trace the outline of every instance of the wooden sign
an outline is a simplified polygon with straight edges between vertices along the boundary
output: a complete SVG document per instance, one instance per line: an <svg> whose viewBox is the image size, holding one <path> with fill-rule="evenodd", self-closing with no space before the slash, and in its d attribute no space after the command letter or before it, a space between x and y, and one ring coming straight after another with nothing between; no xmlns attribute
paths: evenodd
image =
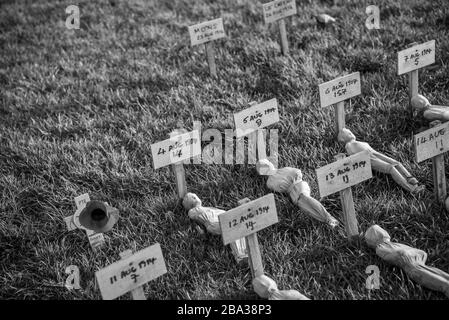
<svg viewBox="0 0 449 320"><path fill-rule="evenodd" d="M265 23L271 23L289 16L294 15L297 13L296 3L295 0L278 0L269 2L262 5L263 7L263 11Z"/></svg>
<svg viewBox="0 0 449 320"><path fill-rule="evenodd" d="M111 300L131 291L160 276L167 272L165 263L160 246L158 243L135 253L126 258L112 264L107 267L96 272L95 274L102 296L104 300Z"/></svg>
<svg viewBox="0 0 449 320"><path fill-rule="evenodd" d="M435 63L435 39L430 41L422 44L416 45L410 48L398 52L398 76L424 67Z"/></svg>
<svg viewBox="0 0 449 320"><path fill-rule="evenodd" d="M286 17L296 14L296 4L295 0L276 0L268 3L263 4L263 11L265 23L269 23L273 22L278 21L280 36L280 41L283 55L288 55L289 50L285 20Z"/></svg>
<svg viewBox="0 0 449 320"><path fill-rule="evenodd" d="M449 121L439 125L417 134L414 137L416 156L417 162L419 163L426 160L446 152L449 151Z"/></svg>
<svg viewBox="0 0 449 320"><path fill-rule="evenodd" d="M211 41L226 37L224 29L222 17L217 19L208 21L188 27L191 42L191 46L198 45Z"/></svg>
<svg viewBox="0 0 449 320"><path fill-rule="evenodd" d="M222 17L214 20L208 21L195 25L188 27L192 46L203 44L205 44L206 55L208 64L209 65L210 75L215 78L217 78L217 69L215 59L214 47L212 41L222 38L226 36L224 29Z"/></svg>
<svg viewBox="0 0 449 320"><path fill-rule="evenodd" d="M237 207L219 215L219 220L222 232L223 241L225 245L252 234L257 232L269 226L278 222L278 218L275 203L274 194L269 194L265 196Z"/></svg>
<svg viewBox="0 0 449 320"><path fill-rule="evenodd" d="M151 147L154 169L156 169L185 160L198 155L201 153L201 142L198 131L194 130L194 131L178 135L157 143L152 144Z"/></svg>
<svg viewBox="0 0 449 320"><path fill-rule="evenodd" d="M279 120L279 116L277 99L275 98L259 104L254 105L240 112L234 114L234 119L236 131L236 137L239 138L246 135L280 121Z"/></svg>
<svg viewBox="0 0 449 320"><path fill-rule="evenodd" d="M359 71L354 73L350 74L319 85L319 89L320 97L321 107L326 107L343 101L361 94L361 86L360 75Z"/></svg>
<svg viewBox="0 0 449 320"><path fill-rule="evenodd" d="M417 162L421 162L431 158L432 160L432 166L434 185L435 196L438 203L445 203L447 196L447 190L445 170L444 159L444 153L449 150L449 122L442 123L439 121L434 121L430 124L432 128L418 134L414 136L416 156Z"/></svg>
<svg viewBox="0 0 449 320"><path fill-rule="evenodd" d="M322 198L326 196L340 191L362 182L372 177L371 163L368 151L364 151L342 159L320 168L316 170L320 196Z"/></svg>

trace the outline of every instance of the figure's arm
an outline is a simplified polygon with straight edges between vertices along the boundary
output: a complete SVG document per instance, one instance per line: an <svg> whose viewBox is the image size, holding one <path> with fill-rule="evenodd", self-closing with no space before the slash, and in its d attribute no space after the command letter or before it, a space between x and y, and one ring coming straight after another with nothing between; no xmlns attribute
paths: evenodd
<svg viewBox="0 0 449 320"><path fill-rule="evenodd" d="M307 213L308 215L317 220L328 224L334 228L339 224L337 220L331 215L328 212L321 203L317 200L305 194L300 194L298 198L294 202L297 206Z"/></svg>
<svg viewBox="0 0 449 320"><path fill-rule="evenodd" d="M381 153L377 151L374 151L373 154L375 156L379 159L391 164L400 164L400 162Z"/></svg>
<svg viewBox="0 0 449 320"><path fill-rule="evenodd" d="M449 298L449 274L439 269L422 264L416 264L418 265L413 265L406 269L406 271L410 278L419 284L427 288L444 293Z"/></svg>
<svg viewBox="0 0 449 320"><path fill-rule="evenodd" d="M437 268L426 266L425 263L427 259L427 255L424 251L401 244L397 243L386 242L379 245L376 249L376 253L384 260L403 269L412 280L425 287L434 290L442 292L449 298L449 274Z"/></svg>
<svg viewBox="0 0 449 320"><path fill-rule="evenodd" d="M434 120L449 121L449 107L441 106L431 106L430 108L425 111L424 110L423 116L428 120L432 121Z"/></svg>

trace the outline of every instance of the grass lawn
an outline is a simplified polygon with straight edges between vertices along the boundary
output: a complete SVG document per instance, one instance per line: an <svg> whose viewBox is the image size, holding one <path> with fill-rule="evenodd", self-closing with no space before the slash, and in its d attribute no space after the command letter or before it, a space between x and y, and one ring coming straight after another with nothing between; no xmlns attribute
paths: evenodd
<svg viewBox="0 0 449 320"><path fill-rule="evenodd" d="M437 67L420 70L420 90L432 103L443 105L449 103L449 8L446 0L338 1L335 7L331 1L297 0L298 14L286 20L291 56L281 56L276 24L264 25L261 2L254 0L200 1L175 0L28 1L1 1L0 9L0 298L35 299L102 299L94 275L95 271L119 259L119 252L129 249L138 250L160 242L169 272L144 287L149 299L255 299L248 266L236 264L228 247L223 247L220 236L200 236L178 201L174 176L169 167L153 170L150 144L166 139L176 127L192 130L193 120L201 121L203 128L231 129L234 125L232 115L253 100L261 102L273 98L279 101L281 122L271 127L279 129L279 166L299 167L311 186L313 196L318 197L315 169L333 161L334 155L345 150L336 140L333 108L320 109L318 85L342 75L361 71L363 93L346 104L347 125L361 141L368 141L372 147L401 161L428 189L418 197L405 192L389 177L379 174L352 189L361 231L376 223L388 231L394 240L427 251L429 265L449 272L449 215L433 201L432 161L417 164L411 138L427 124L418 117L411 119L408 104L406 76L397 76L397 53L411 43L436 39ZM384 263L366 244L349 245L342 226L335 231L305 215L283 194L276 194L279 223L259 233L266 273L283 289L295 289L313 299L444 299L445 295L425 289L411 281L402 270ZM237 206L237 200L247 197L255 199L270 192L265 185L266 178L257 175L254 165L203 165L186 165L187 188L198 195L205 205L227 210ZM105 201L121 210L121 218L112 232L105 234L107 245L97 254L93 253L83 231L66 231L63 218L75 212L74 197L87 192L91 198ZM222 16L228 38L215 42L219 80L210 79L203 46L191 47L187 26ZM74 293L56 285L65 282L64 268L73 263L80 268L82 289ZM370 30L365 27L366 6L377 4L381 12L381 30ZM81 30L67 30L65 8L72 3L80 6ZM370 292L365 288L366 266L374 264L380 268L380 289ZM338 194L322 200L328 211L341 221L341 206ZM314 13L328 13L338 20L334 26L323 28L315 24Z"/></svg>

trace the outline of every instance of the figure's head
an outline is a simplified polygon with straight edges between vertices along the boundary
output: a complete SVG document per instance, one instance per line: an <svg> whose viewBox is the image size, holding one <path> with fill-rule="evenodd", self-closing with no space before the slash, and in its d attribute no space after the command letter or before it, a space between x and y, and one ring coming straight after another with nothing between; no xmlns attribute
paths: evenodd
<svg viewBox="0 0 449 320"><path fill-rule="evenodd" d="M418 94L411 99L411 102L412 108L419 110L426 109L429 105L430 107L430 103L427 98L422 95Z"/></svg>
<svg viewBox="0 0 449 320"><path fill-rule="evenodd" d="M265 275L262 275L255 277L252 282L254 290L261 298L267 299L272 291L277 290L277 286L276 282L272 279Z"/></svg>
<svg viewBox="0 0 449 320"><path fill-rule="evenodd" d="M347 128L343 128L339 133L337 138L339 142L347 143L353 140L356 140L356 138L354 134L348 129Z"/></svg>
<svg viewBox="0 0 449 320"><path fill-rule="evenodd" d="M390 241L390 237L387 231L383 229L378 225L372 225L371 227L367 229L364 236L366 242L370 247L375 248L381 243Z"/></svg>
<svg viewBox="0 0 449 320"><path fill-rule="evenodd" d="M259 175L271 175L275 174L277 170L276 169L274 165L267 159L263 159L256 162L256 171L257 171Z"/></svg>
<svg viewBox="0 0 449 320"><path fill-rule="evenodd" d="M203 204L196 194L192 193L187 193L184 197L182 202L183 206L187 211L195 207L200 206Z"/></svg>

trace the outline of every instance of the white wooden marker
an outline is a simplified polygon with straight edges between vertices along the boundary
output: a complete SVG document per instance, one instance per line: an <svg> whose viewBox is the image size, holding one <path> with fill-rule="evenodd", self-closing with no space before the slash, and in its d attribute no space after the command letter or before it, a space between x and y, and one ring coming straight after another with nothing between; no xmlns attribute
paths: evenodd
<svg viewBox="0 0 449 320"><path fill-rule="evenodd" d="M265 159L267 158L266 151L266 141L263 128L273 124L279 122L279 118L278 103L276 98L258 104L255 102L250 102L250 107L234 114L234 119L236 131L236 137L239 138L257 131L257 147L259 160Z"/></svg>
<svg viewBox="0 0 449 320"><path fill-rule="evenodd" d="M339 154L335 156L337 161L316 170L317 177L320 195L321 198L337 192L340 192L344 224L347 235L350 239L359 234L358 229L358 225L352 195L351 186L358 184L372 177L372 173L370 157L368 151L363 151L348 157L343 154Z"/></svg>
<svg viewBox="0 0 449 320"><path fill-rule="evenodd" d="M345 128L345 120L344 101L361 94L361 83L359 71L354 73L350 74L319 85L320 101L322 107L328 107L326 106L334 105L336 121L337 135L341 129Z"/></svg>
<svg viewBox="0 0 449 320"><path fill-rule="evenodd" d="M284 55L288 55L289 47L288 49L288 44L286 28L284 19L289 16L297 14L296 4L296 0L276 0L271 2L263 4L263 9L264 19L266 24L278 21L280 34L282 53Z"/></svg>
<svg viewBox="0 0 449 320"><path fill-rule="evenodd" d="M447 197L445 172L444 161L444 153L449 150L449 121L442 124L438 121L435 121L430 124L434 127L414 136L414 142L417 162L419 163L431 158L433 163L433 174L435 194L438 203L444 203Z"/></svg>
<svg viewBox="0 0 449 320"><path fill-rule="evenodd" d="M223 242L225 245L233 242L241 238L245 237L247 244L250 265L253 278L264 274L262 260L257 237L257 232L265 228L278 222L278 217L273 193L267 195L253 201L246 199L239 201L240 206L219 215L219 220L222 233Z"/></svg>
<svg viewBox="0 0 449 320"><path fill-rule="evenodd" d="M183 198L187 191L185 176L185 171L182 162L187 159L197 156L201 153L201 143L198 130L196 130L189 132L180 134L176 131L171 133L169 139L152 144L151 147L154 169L157 169L168 165L172 165L173 170L175 173L179 198Z"/></svg>
<svg viewBox="0 0 449 320"><path fill-rule="evenodd" d="M191 46L199 45L204 43L209 67L211 76L216 78L217 76L216 66L215 62L214 49L212 41L222 38L226 36L223 25L223 21L221 17L217 19L208 21L195 25L187 27L189 31L191 42Z"/></svg>
<svg viewBox="0 0 449 320"><path fill-rule="evenodd" d="M72 231L76 229L80 229L85 230L91 246L94 251L104 245L105 241L103 233L97 233L93 230L89 230L81 226L79 222L79 215L86 205L91 199L87 193L74 198L74 200L77 207L76 213L72 215L64 218L68 231Z"/></svg>
<svg viewBox="0 0 449 320"><path fill-rule="evenodd" d="M146 283L166 273L167 272L165 263L161 249L160 244L157 243L133 254L131 250L126 250L120 254L122 259L96 272L95 274L102 296L104 300L111 300L131 291L133 300L146 300L142 286Z"/></svg>
<svg viewBox="0 0 449 320"><path fill-rule="evenodd" d="M410 100L419 93L419 76L418 71L419 69L432 64L435 63L435 40L431 40L431 41L421 44L416 45L416 43L411 44L414 45L407 49L398 52L398 75L408 73L409 91L409 101ZM410 104L410 108L412 108L411 103Z"/></svg>
<svg viewBox="0 0 449 320"><path fill-rule="evenodd" d="M77 290L81 288L80 285L80 281L79 268L75 265L70 265L65 269L65 273L69 275L66 279L65 286L68 290L73 290L73 289Z"/></svg>

